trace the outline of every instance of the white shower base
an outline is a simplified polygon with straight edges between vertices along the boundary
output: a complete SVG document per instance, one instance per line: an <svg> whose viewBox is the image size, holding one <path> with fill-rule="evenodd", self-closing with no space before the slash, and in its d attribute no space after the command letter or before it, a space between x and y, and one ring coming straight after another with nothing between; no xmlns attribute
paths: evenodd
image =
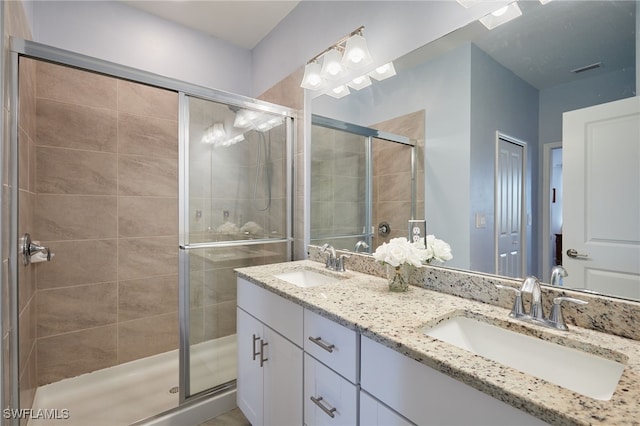
<svg viewBox="0 0 640 426"><path fill-rule="evenodd" d="M62 416L64 410L68 410L69 416L65 420L29 419L28 426L56 425L61 426L125 426L177 407L179 402L179 394L169 392L179 384L179 358L178 349L169 352L130 362L39 387L36 391L33 407L34 416L39 410L57 410L57 415ZM191 388L194 393L235 379L237 374L236 335L232 335L191 346Z"/></svg>

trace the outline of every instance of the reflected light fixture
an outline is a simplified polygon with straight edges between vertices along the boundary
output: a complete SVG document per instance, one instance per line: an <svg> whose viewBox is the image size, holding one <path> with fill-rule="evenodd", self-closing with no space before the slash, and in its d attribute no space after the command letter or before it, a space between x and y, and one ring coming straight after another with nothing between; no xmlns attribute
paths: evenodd
<svg viewBox="0 0 640 426"><path fill-rule="evenodd" d="M321 90L328 95L336 98L340 98L349 94L349 88L359 90L372 84L370 77L381 80L396 74L392 63L383 65L386 71L390 66L390 73L376 72L368 73L364 71L361 75L357 76L357 70L366 67L374 61L369 52L366 41L363 35L364 26L361 26L308 61L305 67L304 74L300 87L307 89L317 91Z"/></svg>
<svg viewBox="0 0 640 426"><path fill-rule="evenodd" d="M379 81L381 81L392 76L396 75L396 71L392 62L390 62L380 66L376 68L371 72L370 71L369 76Z"/></svg>
<svg viewBox="0 0 640 426"><path fill-rule="evenodd" d="M502 7L486 15L478 20L490 30L496 28L496 27L512 20L522 15L522 12L517 3L517 1L514 1L506 6Z"/></svg>
<svg viewBox="0 0 640 426"><path fill-rule="evenodd" d="M368 75L363 75L355 78L346 85L356 90L360 90L361 89L369 86L372 84L371 80Z"/></svg>
<svg viewBox="0 0 640 426"><path fill-rule="evenodd" d="M340 85L328 91L327 94L328 95L338 99L343 97L349 94L350 92L347 86L345 85Z"/></svg>

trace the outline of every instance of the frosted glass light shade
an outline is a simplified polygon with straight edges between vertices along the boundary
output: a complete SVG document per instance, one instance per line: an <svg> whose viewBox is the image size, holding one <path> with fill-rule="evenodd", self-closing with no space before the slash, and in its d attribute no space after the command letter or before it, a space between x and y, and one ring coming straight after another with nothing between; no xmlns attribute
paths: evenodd
<svg viewBox="0 0 640 426"><path fill-rule="evenodd" d="M358 34L355 34L347 40L342 60L344 65L347 67L355 69L363 67L371 63L372 62L372 58L368 50L365 38Z"/></svg>
<svg viewBox="0 0 640 426"><path fill-rule="evenodd" d="M350 92L347 86L345 85L341 85L327 91L326 94L333 97L338 99L348 95Z"/></svg>
<svg viewBox="0 0 640 426"><path fill-rule="evenodd" d="M522 12L517 3L515 1L506 6L501 8L479 19L482 24L490 30L522 15Z"/></svg>
<svg viewBox="0 0 640 426"><path fill-rule="evenodd" d="M342 55L336 49L332 49L324 55L322 68L321 71L321 76L331 79L336 79L342 74L343 70L342 59Z"/></svg>
<svg viewBox="0 0 640 426"><path fill-rule="evenodd" d="M201 142L211 144L215 144L221 141L226 138L226 132L223 123L216 123L204 131Z"/></svg>
<svg viewBox="0 0 640 426"><path fill-rule="evenodd" d="M360 90L361 89L369 86L372 84L371 80L368 75L363 75L355 78L347 84L350 87L356 90Z"/></svg>
<svg viewBox="0 0 640 426"><path fill-rule="evenodd" d="M237 112L235 117L233 127L245 129L253 126L253 123L259 115L257 112L243 109Z"/></svg>
<svg viewBox="0 0 640 426"><path fill-rule="evenodd" d="M321 67L319 63L315 62L311 62L306 65L304 75L301 83L301 87L306 89L315 90L322 88L324 81L321 75Z"/></svg>
<svg viewBox="0 0 640 426"><path fill-rule="evenodd" d="M371 71L368 75L376 80L381 81L392 76L396 75L396 71L394 67L393 62L389 62L382 65Z"/></svg>

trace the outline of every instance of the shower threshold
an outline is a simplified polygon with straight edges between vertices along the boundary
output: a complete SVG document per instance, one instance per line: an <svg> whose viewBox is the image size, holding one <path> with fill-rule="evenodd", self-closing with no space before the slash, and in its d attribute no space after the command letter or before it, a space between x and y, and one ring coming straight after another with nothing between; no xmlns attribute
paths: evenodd
<svg viewBox="0 0 640 426"><path fill-rule="evenodd" d="M179 354L177 350L167 352L38 387L33 403L32 412L34 416L39 413L46 413L28 421L28 426L56 425L61 426L125 426L177 407L179 403L179 392L175 391L179 381ZM208 378L207 382L223 383L236 379L236 334L191 346L192 369L191 376L195 378ZM57 419L43 419L48 415L56 415ZM205 382L191 384L205 388Z"/></svg>

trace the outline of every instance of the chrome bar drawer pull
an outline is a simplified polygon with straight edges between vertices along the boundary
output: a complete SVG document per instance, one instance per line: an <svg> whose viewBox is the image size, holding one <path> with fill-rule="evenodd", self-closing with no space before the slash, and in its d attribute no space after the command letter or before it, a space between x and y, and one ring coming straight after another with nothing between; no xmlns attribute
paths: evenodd
<svg viewBox="0 0 640 426"><path fill-rule="evenodd" d="M331 408L327 408L322 402L323 401L323 397L316 398L312 396L310 398L312 402L318 406L321 409L328 415L332 418L336 417L335 416L334 412L337 411L335 407Z"/></svg>
<svg viewBox="0 0 640 426"><path fill-rule="evenodd" d="M309 336L309 340L313 342L325 350L330 353L332 353L335 346L334 344L327 344L323 342L321 337L313 337Z"/></svg>
<svg viewBox="0 0 640 426"><path fill-rule="evenodd" d="M268 343L261 340L260 347L260 367L263 367L264 363L264 362L268 361L268 358L264 358L264 347L268 345Z"/></svg>
<svg viewBox="0 0 640 426"><path fill-rule="evenodd" d="M260 355L260 352L256 352L256 341L260 340L260 337L259 337L254 334L253 335L253 358L254 362L256 360L256 356Z"/></svg>

